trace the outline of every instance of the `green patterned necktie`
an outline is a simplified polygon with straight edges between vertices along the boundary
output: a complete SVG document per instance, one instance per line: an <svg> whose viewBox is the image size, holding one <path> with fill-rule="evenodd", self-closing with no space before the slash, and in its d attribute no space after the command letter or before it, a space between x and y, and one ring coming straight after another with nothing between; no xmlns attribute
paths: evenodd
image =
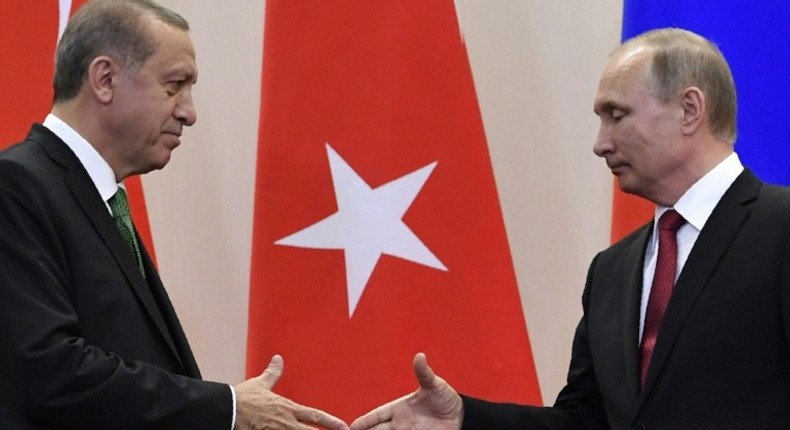
<svg viewBox="0 0 790 430"><path fill-rule="evenodd" d="M137 263L139 270L143 273L142 259L139 247L135 236L129 209L127 197L124 189L119 186L117 192L107 201L110 207L117 227L130 250L133 254Z"/></svg>

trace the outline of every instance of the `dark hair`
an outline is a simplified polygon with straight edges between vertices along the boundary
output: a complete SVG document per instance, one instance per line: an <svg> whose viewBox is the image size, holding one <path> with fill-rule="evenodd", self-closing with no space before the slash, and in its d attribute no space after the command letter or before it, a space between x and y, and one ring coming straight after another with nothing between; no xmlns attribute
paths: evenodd
<svg viewBox="0 0 790 430"><path fill-rule="evenodd" d="M54 88L54 103L70 100L78 94L86 78L90 63L98 56L105 55L112 57L127 71L135 72L155 50L156 46L144 26L142 17L148 14L165 23L184 30L189 31L188 22L178 14L150 0L93 0L81 7L70 20L58 44L55 57Z"/></svg>

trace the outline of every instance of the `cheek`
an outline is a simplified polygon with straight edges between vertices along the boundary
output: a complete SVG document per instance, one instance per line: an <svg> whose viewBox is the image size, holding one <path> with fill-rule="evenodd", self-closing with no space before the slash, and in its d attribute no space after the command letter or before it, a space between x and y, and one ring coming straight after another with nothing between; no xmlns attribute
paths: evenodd
<svg viewBox="0 0 790 430"><path fill-rule="evenodd" d="M638 142L641 140L641 136L635 128L626 123L622 123L617 127L615 127L612 133L612 138L616 145L619 152L625 156L631 156L638 147L639 146Z"/></svg>
<svg viewBox="0 0 790 430"><path fill-rule="evenodd" d="M623 129L624 135L624 141L628 143L629 148L634 152L641 153L649 152L652 146L651 142L655 141L653 134L652 127L641 125L630 124Z"/></svg>

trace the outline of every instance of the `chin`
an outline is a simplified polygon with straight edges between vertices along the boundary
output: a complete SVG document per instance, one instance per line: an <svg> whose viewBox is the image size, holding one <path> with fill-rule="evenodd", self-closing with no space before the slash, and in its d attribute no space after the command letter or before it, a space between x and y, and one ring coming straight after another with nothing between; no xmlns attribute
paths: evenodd
<svg viewBox="0 0 790 430"><path fill-rule="evenodd" d="M169 161L169 156L167 159L162 162L153 165L151 170L160 170L164 168L168 163Z"/></svg>
<svg viewBox="0 0 790 430"><path fill-rule="evenodd" d="M634 194L639 195L638 188L633 183L628 181L627 179L621 176L617 176L618 185L619 189L623 192L629 194Z"/></svg>
<svg viewBox="0 0 790 430"><path fill-rule="evenodd" d="M161 170L170 162L172 150L168 149L164 149L162 152L156 159L152 160L151 169L149 170Z"/></svg>
<svg viewBox="0 0 790 430"><path fill-rule="evenodd" d="M165 160L161 160L147 164L136 171L135 170L134 174L142 175L150 172L156 170L160 170L164 168L167 164L169 160L169 156Z"/></svg>

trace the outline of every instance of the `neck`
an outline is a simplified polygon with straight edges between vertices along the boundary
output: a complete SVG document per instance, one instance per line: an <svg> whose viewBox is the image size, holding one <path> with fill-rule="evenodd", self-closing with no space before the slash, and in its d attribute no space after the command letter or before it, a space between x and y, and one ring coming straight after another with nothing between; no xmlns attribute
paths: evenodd
<svg viewBox="0 0 790 430"><path fill-rule="evenodd" d="M111 152L107 144L108 140L103 135L101 122L99 112L95 112L88 106L83 106L78 96L78 98L65 102L61 102L53 105L51 113L67 124L88 142L110 166L113 170L115 174L117 182L121 182L126 175L119 174L119 171L115 165Z"/></svg>
<svg viewBox="0 0 790 430"><path fill-rule="evenodd" d="M654 196L648 198L659 206L671 207L696 183L729 156L733 153L733 144L717 141L707 144L700 144L696 147L701 149L690 153L688 162L683 165L680 170L669 176L673 179L664 189L664 193L658 193Z"/></svg>

